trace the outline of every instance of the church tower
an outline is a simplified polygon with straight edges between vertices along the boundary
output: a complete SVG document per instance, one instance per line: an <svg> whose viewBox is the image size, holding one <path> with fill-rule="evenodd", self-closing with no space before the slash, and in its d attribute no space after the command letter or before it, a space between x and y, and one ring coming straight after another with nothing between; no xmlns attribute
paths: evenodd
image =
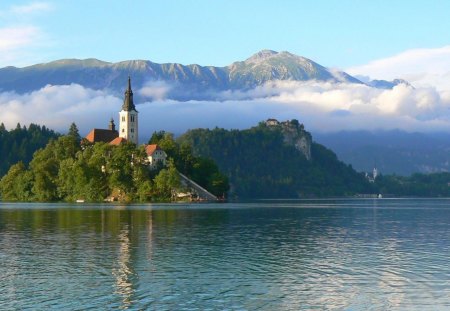
<svg viewBox="0 0 450 311"><path fill-rule="evenodd" d="M119 137L122 137L133 143L138 144L138 112L135 107L133 100L133 93L131 89L131 80L128 76L128 87L125 93L124 101L122 109L119 113L120 118L120 122Z"/></svg>

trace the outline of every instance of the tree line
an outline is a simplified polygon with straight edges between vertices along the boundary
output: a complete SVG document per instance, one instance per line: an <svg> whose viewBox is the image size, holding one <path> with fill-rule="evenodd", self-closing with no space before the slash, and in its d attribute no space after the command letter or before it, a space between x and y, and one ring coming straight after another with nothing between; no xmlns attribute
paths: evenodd
<svg viewBox="0 0 450 311"><path fill-rule="evenodd" d="M91 202L97 202L102 201L106 198L113 198L127 202L169 201L174 198L174 191L189 191L181 185L178 171L178 167L195 181L215 194L223 195L227 191L228 185L227 178L220 174L214 163L209 160L192 156L187 146L180 147L175 143L171 134L164 134L160 140L162 145L170 146L168 163L167 167L160 167L153 171L148 168L147 157L144 146L139 146L129 143L113 146L106 143L89 144L85 139L82 143L75 124L72 124L68 134L52 140L43 148L35 152L33 157L28 166L21 161L11 166L8 172L0 181L0 192L3 200L14 201L74 201L79 199Z"/></svg>
<svg viewBox="0 0 450 311"><path fill-rule="evenodd" d="M44 126L37 125L32 123L28 127L22 126L19 122L15 128L9 131L8 131L2 122L0 125L0 177L4 175L9 170L10 166L20 161L27 165L31 160L35 151L46 146L49 140L57 138L60 135Z"/></svg>
<svg viewBox="0 0 450 311"><path fill-rule="evenodd" d="M352 167L341 162L332 151L317 143L312 143L311 148L312 160L307 160L303 154L292 145L285 143L282 127L271 127L262 122L258 126L244 130L227 130L219 128L190 130L179 138L179 142L191 145L195 155L213 159L224 173L229 177L231 188L230 195L239 198L287 198L310 197L339 196L350 196L357 193L369 193L373 186L367 182L363 174L356 172ZM300 134L309 135L302 127Z"/></svg>

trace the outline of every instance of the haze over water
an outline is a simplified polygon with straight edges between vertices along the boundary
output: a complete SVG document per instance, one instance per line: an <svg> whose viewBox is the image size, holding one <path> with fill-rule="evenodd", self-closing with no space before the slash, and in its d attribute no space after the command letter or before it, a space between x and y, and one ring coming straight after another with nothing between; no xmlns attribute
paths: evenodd
<svg viewBox="0 0 450 311"><path fill-rule="evenodd" d="M384 200L261 201L257 203L139 205L118 206L110 205L20 204L0 203L0 310L52 309L62 310L111 309L151 310L448 310L450 306L450 240L450 200Z"/></svg>

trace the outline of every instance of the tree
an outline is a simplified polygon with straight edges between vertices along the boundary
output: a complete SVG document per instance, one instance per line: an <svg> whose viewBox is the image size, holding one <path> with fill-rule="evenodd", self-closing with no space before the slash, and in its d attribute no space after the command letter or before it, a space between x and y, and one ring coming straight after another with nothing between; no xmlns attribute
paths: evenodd
<svg viewBox="0 0 450 311"><path fill-rule="evenodd" d="M162 169L159 173L154 179L155 185L155 189L157 197L164 198L172 198L173 191L180 188L181 184L179 174L174 165L172 161L169 162L167 169Z"/></svg>
<svg viewBox="0 0 450 311"><path fill-rule="evenodd" d="M31 175L27 172L23 162L19 162L12 166L8 172L0 181L0 190L1 196L3 200L12 201L28 201L32 198L31 185L32 184Z"/></svg>
<svg viewBox="0 0 450 311"><path fill-rule="evenodd" d="M79 133L79 131L76 124L73 122L70 126L68 134L68 136L75 138L78 143L81 141L81 137Z"/></svg>
<svg viewBox="0 0 450 311"><path fill-rule="evenodd" d="M148 140L148 144L159 144L160 140L162 140L164 137L166 133L164 130L160 130L162 131L157 131L153 132L153 133L149 141Z"/></svg>

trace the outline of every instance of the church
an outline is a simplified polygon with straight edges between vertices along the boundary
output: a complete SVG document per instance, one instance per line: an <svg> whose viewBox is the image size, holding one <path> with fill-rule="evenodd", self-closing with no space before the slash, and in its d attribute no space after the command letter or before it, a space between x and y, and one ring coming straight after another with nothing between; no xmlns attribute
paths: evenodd
<svg viewBox="0 0 450 311"><path fill-rule="evenodd" d="M128 81L128 87L125 93L122 109L119 113L119 131L116 130L114 120L111 118L108 129L92 129L85 138L91 143L102 142L108 143L114 145L118 145L125 142L131 142L137 145L138 143L138 112L135 107L133 99L133 93L131 87L131 79L129 76Z"/></svg>
<svg viewBox="0 0 450 311"><path fill-rule="evenodd" d="M131 87L131 78L128 76L128 86L125 92L124 99L121 111L119 113L119 130L117 131L114 121L111 117L109 124L108 129L97 129L95 128L90 131L85 138L91 143L103 142L112 145L119 145L128 142L138 145L138 112L134 104L133 97L133 93ZM160 162L165 166L167 155L158 145L146 145L145 148L147 155L150 168L156 167L156 163Z"/></svg>

